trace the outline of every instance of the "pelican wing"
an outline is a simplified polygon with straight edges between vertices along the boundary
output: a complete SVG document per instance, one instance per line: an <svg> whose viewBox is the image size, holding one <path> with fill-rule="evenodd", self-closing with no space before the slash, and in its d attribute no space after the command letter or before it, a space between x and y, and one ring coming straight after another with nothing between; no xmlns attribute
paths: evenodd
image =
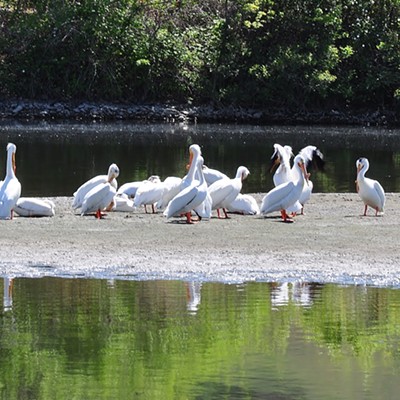
<svg viewBox="0 0 400 400"><path fill-rule="evenodd" d="M97 211L98 209L102 210L106 207L112 202L116 193L116 189L107 182L98 185L90 190L86 195L84 199L82 204L81 215Z"/></svg>
<svg viewBox="0 0 400 400"><path fill-rule="evenodd" d="M158 202L161 198L163 193L164 188L163 183L146 182L139 187L137 191L134 199L134 203L135 207L139 207L141 205L145 205L154 204Z"/></svg>
<svg viewBox="0 0 400 400"><path fill-rule="evenodd" d="M157 209L164 209L173 198L178 194L181 189L182 178L176 177L169 177L164 180L164 187L163 192L161 198L157 203Z"/></svg>
<svg viewBox="0 0 400 400"><path fill-rule="evenodd" d="M212 185L215 182L221 179L229 179L229 177L225 174L215 169L209 168L208 167L204 165L203 168L203 174L208 186Z"/></svg>
<svg viewBox="0 0 400 400"><path fill-rule="evenodd" d="M190 211L199 206L205 199L207 195L206 185L202 185L198 186L194 184L184 189L175 196L170 202L164 212L164 215L168 218Z"/></svg>
<svg viewBox="0 0 400 400"><path fill-rule="evenodd" d="M217 181L208 188L209 193L212 199L212 208L214 209L227 206L236 198L240 191L242 186L241 179L222 179Z"/></svg>
<svg viewBox="0 0 400 400"><path fill-rule="evenodd" d="M125 194L129 197L135 197L137 191L139 187L143 182L144 181L136 181L134 182L129 182L122 185L120 187L117 192L117 195Z"/></svg>
<svg viewBox="0 0 400 400"><path fill-rule="evenodd" d="M267 214L274 211L279 211L287 208L291 205L295 203L298 199L294 198L291 203L291 199L293 195L295 184L292 182L287 182L276 187L271 190L264 196L260 209L261 214Z"/></svg>
<svg viewBox="0 0 400 400"><path fill-rule="evenodd" d="M98 185L107 182L107 175L99 175L97 176L92 178L80 186L73 194L74 198L72 205L72 209L76 209L82 206L83 201L87 193L92 189Z"/></svg>
<svg viewBox="0 0 400 400"><path fill-rule="evenodd" d="M383 210L385 203L385 193L383 188L381 184L377 181L375 181L374 184L374 188L378 197L379 197L380 203L380 208Z"/></svg>

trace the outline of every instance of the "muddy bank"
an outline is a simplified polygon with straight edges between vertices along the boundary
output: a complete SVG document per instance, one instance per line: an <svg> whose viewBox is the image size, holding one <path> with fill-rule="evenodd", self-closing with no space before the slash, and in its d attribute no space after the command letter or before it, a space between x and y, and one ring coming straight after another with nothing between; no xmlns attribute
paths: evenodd
<svg viewBox="0 0 400 400"><path fill-rule="evenodd" d="M184 224L180 219L166 220L162 214L145 214L143 208L132 213L112 212L103 220L97 220L91 216L82 217L74 213L70 206L72 199L65 197L54 198L56 205L56 215L51 218L27 218L17 217L11 221L0 221L0 240L1 246L0 275L92 277L128 279L180 279L237 282L252 280L275 281L299 280L351 284L369 284L383 286L400 286L400 257L398 249L400 214L398 210L400 194L388 194L385 215L381 217L370 216L362 217L363 206L356 194L314 194L306 209L306 215L297 217L294 224L283 224L275 213L267 217L234 215L228 220L211 219L192 226ZM263 194L255 194L260 202Z"/></svg>

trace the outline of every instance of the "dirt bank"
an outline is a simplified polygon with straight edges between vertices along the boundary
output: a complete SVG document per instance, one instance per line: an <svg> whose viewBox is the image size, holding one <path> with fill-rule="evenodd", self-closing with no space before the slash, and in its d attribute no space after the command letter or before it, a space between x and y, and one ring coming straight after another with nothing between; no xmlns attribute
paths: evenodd
<svg viewBox="0 0 400 400"><path fill-rule="evenodd" d="M234 282L249 280L263 280L272 281L299 280L351 284L355 283L388 286L400 285L399 227L400 223L400 194L387 194L387 204L384 217L374 217L371 210L370 216L362 217L363 206L357 194L314 194L306 209L306 215L297 217L294 224L282 224L277 214L267 217L234 215L228 220L211 219L192 226L181 223L180 219L167 221L162 214L147 214L141 209L131 213L113 212L101 221L89 216L82 217L74 213L70 206L72 199L65 197L55 198L56 216L49 218L27 218L17 217L10 221L0 221L0 238L1 248L0 275L35 276L75 276L132 279L195 279ZM263 194L255 194L260 203Z"/></svg>

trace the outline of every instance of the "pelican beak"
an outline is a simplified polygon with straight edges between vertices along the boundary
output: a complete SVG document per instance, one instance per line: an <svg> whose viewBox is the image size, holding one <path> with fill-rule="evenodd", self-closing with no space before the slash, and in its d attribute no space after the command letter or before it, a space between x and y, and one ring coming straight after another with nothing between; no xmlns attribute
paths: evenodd
<svg viewBox="0 0 400 400"><path fill-rule="evenodd" d="M187 171L190 167L193 161L193 153L194 152L190 151L189 160L189 162L186 166Z"/></svg>
<svg viewBox="0 0 400 400"><path fill-rule="evenodd" d="M15 153L12 153L12 167L14 171L15 174L16 172L16 166Z"/></svg>
<svg viewBox="0 0 400 400"><path fill-rule="evenodd" d="M271 174L280 163L280 159L278 154L274 154L271 158L270 164L269 167L269 171Z"/></svg>
<svg viewBox="0 0 400 400"><path fill-rule="evenodd" d="M305 164L302 162L300 162L299 165L301 169L303 172L304 177L307 184L308 186L309 184L309 175L306 168Z"/></svg>
<svg viewBox="0 0 400 400"><path fill-rule="evenodd" d="M357 168L357 174L361 171L362 167L363 167L361 163L358 163Z"/></svg>

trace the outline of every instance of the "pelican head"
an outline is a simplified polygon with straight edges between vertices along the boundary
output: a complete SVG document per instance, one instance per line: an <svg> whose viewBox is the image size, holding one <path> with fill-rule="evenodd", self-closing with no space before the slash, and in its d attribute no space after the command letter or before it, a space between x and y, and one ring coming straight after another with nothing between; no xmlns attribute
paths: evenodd
<svg viewBox="0 0 400 400"><path fill-rule="evenodd" d="M295 158L294 160L294 164L298 166L298 167L301 171L308 186L308 175L304 158L302 155L298 154Z"/></svg>
<svg viewBox="0 0 400 400"><path fill-rule="evenodd" d="M271 157L269 167L269 171L272 173L277 167L280 163L280 154L278 148L280 145L276 144L274 144L274 152Z"/></svg>
<svg viewBox="0 0 400 400"><path fill-rule="evenodd" d="M119 169L117 165L113 163L113 164L110 165L108 172L108 182L110 182L114 179L116 179L119 175Z"/></svg>
<svg viewBox="0 0 400 400"><path fill-rule="evenodd" d="M240 177L242 181L246 179L250 173L250 171L244 166L240 166L237 171L236 178Z"/></svg>
<svg viewBox="0 0 400 400"><path fill-rule="evenodd" d="M160 176L156 175L153 175L149 176L147 180L153 183L160 183L161 181Z"/></svg>
<svg viewBox="0 0 400 400"><path fill-rule="evenodd" d="M8 143L7 147L6 149L8 154L10 154L13 172L16 173L16 160L15 156L16 152L16 145L13 143Z"/></svg>
<svg viewBox="0 0 400 400"><path fill-rule="evenodd" d="M201 150L200 146L196 144L192 144L189 148L189 162L187 166L187 169L189 169L192 163L194 157L196 156L200 156L201 154Z"/></svg>
<svg viewBox="0 0 400 400"><path fill-rule="evenodd" d="M367 158L363 157L362 157L356 160L357 175L364 167L366 172L367 171L369 167L369 162Z"/></svg>

